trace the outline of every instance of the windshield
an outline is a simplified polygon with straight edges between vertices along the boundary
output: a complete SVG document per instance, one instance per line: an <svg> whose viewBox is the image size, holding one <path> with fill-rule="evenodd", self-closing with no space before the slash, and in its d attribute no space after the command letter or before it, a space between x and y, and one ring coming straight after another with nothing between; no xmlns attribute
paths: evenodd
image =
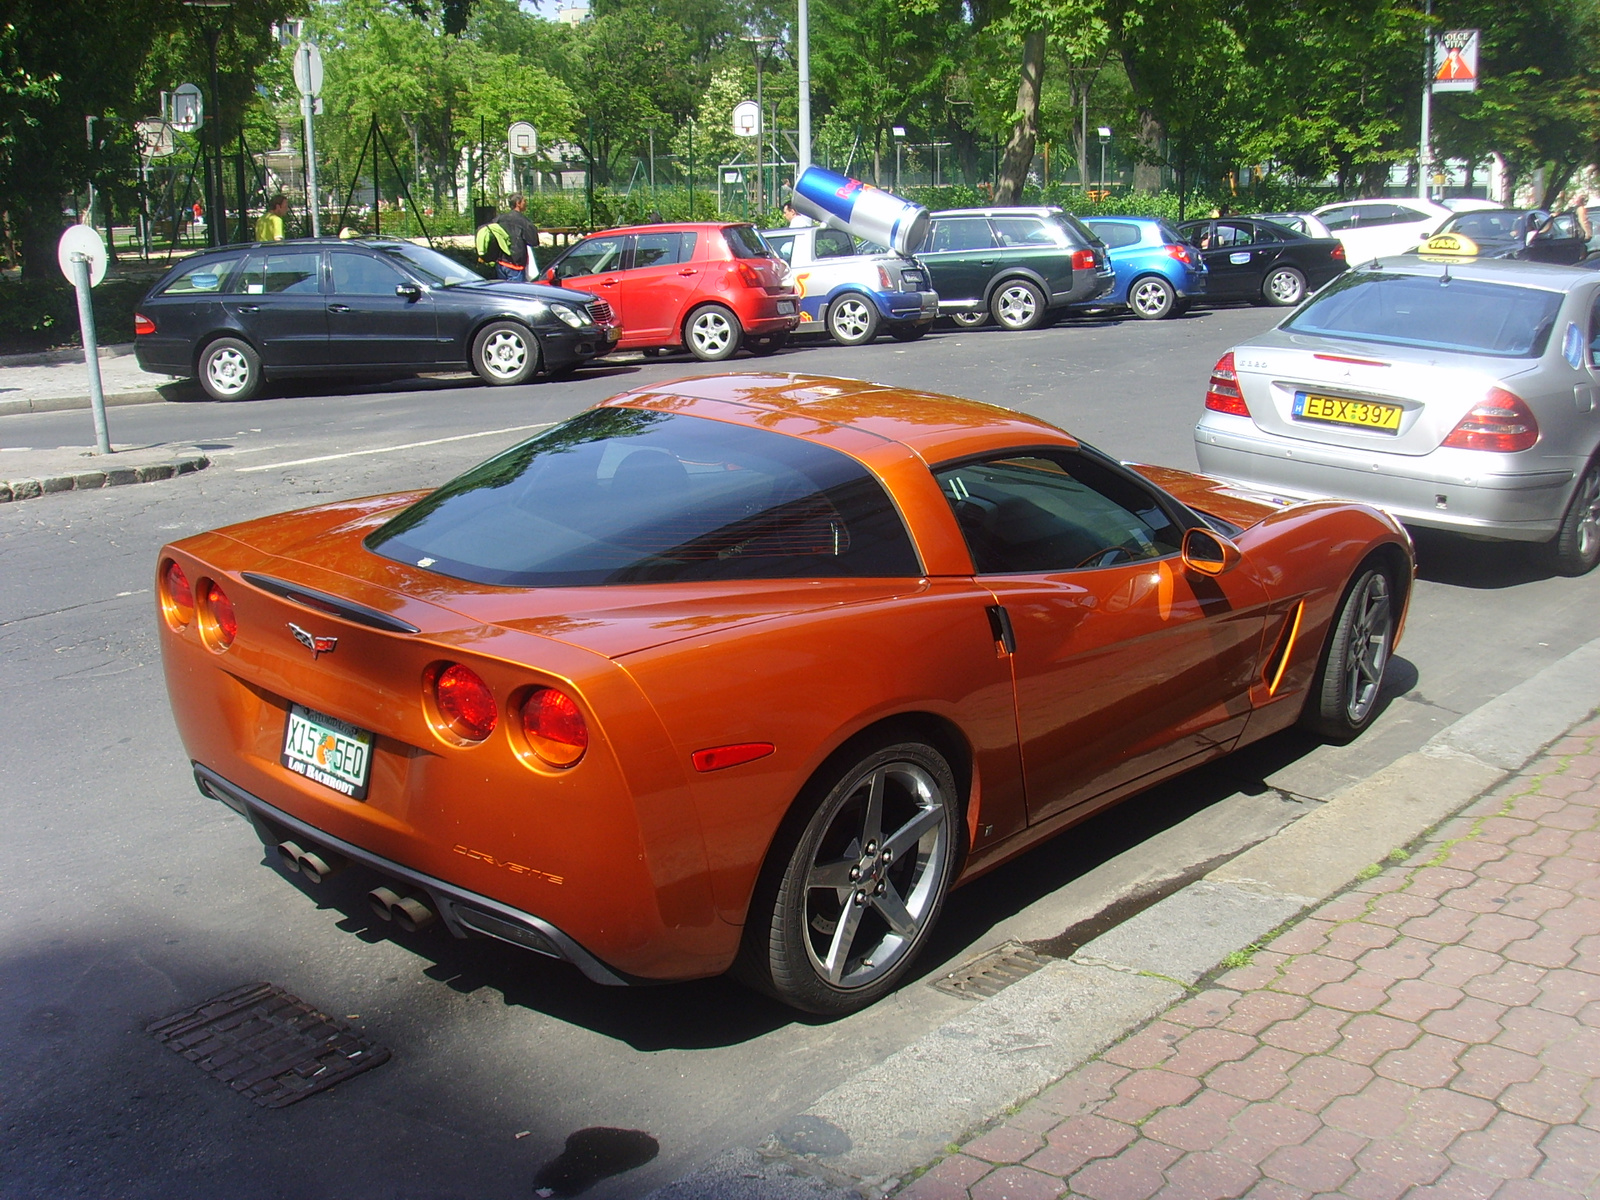
<svg viewBox="0 0 1600 1200"><path fill-rule="evenodd" d="M879 482L858 462L836 451L786 435L678 414L622 408L588 410L477 467L408 508L367 538L368 548L387 557L472 582L511 586L556 586L743 579L918 576L920 563L899 516Z"/></svg>
<svg viewBox="0 0 1600 1200"><path fill-rule="evenodd" d="M1480 211L1459 216L1446 223L1440 232L1456 233L1475 239L1489 239L1522 236L1524 213L1511 211Z"/></svg>
<svg viewBox="0 0 1600 1200"><path fill-rule="evenodd" d="M482 277L454 260L430 248L407 244L395 244L379 246L383 253L404 263L411 271L430 283L439 286L447 286L472 282L482 282Z"/></svg>
<svg viewBox="0 0 1600 1200"><path fill-rule="evenodd" d="M1349 339L1503 357L1531 358L1542 354L1563 299L1562 293L1528 287L1448 277L1378 273L1349 273L1324 289L1318 296L1282 324L1282 330Z"/></svg>

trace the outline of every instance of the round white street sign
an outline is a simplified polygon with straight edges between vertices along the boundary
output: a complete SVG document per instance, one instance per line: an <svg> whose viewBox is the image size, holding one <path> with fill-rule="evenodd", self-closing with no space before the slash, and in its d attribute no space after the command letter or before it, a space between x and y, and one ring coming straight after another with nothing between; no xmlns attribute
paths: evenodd
<svg viewBox="0 0 1600 1200"><path fill-rule="evenodd" d="M89 270L90 287L97 286L105 277L108 260L106 247L103 240L96 230L86 225L73 225L64 232L58 244L58 261L63 274L70 283L77 283L73 266L73 255L80 255L86 260Z"/></svg>
<svg viewBox="0 0 1600 1200"><path fill-rule="evenodd" d="M754 137L758 135L759 111L756 102L747 100L736 105L732 112L732 128L735 135L749 137Z"/></svg>
<svg viewBox="0 0 1600 1200"><path fill-rule="evenodd" d="M197 85L186 83L177 88L172 95L172 126L177 132L192 133L199 127L203 119L204 105L200 90Z"/></svg>
<svg viewBox="0 0 1600 1200"><path fill-rule="evenodd" d="M538 151L537 133L533 125L526 121L518 121L510 125L508 132L508 148L511 155L517 157L530 157Z"/></svg>
<svg viewBox="0 0 1600 1200"><path fill-rule="evenodd" d="M293 62L293 77L298 90L304 96L318 96L322 90L324 74L323 61L318 47L313 44L306 43L296 49Z"/></svg>

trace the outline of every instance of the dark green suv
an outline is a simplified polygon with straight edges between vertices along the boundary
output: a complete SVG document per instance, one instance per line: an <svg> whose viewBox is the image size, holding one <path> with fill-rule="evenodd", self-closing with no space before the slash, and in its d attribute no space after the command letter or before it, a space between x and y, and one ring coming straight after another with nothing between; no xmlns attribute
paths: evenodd
<svg viewBox="0 0 1600 1200"><path fill-rule="evenodd" d="M1008 330L1028 330L1044 325L1068 307L1090 301L1112 289L1115 276L1104 243L1073 215L1057 207L999 207L945 210L933 213L929 237L918 257L928 271L939 300L939 311L966 326L980 325L991 317Z"/></svg>

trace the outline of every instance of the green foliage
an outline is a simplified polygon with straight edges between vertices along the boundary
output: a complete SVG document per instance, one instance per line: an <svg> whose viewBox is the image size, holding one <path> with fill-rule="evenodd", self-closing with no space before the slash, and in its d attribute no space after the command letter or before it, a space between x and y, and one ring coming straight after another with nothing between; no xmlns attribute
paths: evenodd
<svg viewBox="0 0 1600 1200"><path fill-rule="evenodd" d="M56 272L53 280L48 276L23 280L0 280L0 354L31 352L82 344L74 289ZM134 308L151 284L149 279L111 277L91 291L99 341L105 345L132 341Z"/></svg>

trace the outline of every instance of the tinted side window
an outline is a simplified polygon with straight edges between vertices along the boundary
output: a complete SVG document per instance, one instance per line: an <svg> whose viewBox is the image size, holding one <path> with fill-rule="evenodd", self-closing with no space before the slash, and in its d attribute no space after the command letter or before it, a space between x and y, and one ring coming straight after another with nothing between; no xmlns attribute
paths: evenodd
<svg viewBox="0 0 1600 1200"><path fill-rule="evenodd" d="M409 282L400 271L386 262L359 252L333 250L330 254L335 294L344 295L394 295L396 287Z"/></svg>
<svg viewBox="0 0 1600 1200"><path fill-rule="evenodd" d="M240 261L238 256L216 259L189 267L163 289L162 295L214 294L220 291Z"/></svg>
<svg viewBox="0 0 1600 1200"><path fill-rule="evenodd" d="M1095 221L1089 223L1090 228L1097 234L1109 249L1138 244L1142 236L1140 228L1129 223L1110 221Z"/></svg>
<svg viewBox="0 0 1600 1200"><path fill-rule="evenodd" d="M249 256L242 274L239 290L248 294L315 294L320 292L321 252L315 249L279 253L254 253Z"/></svg>
<svg viewBox="0 0 1600 1200"><path fill-rule="evenodd" d="M636 235L632 267L637 268L672 265L685 261L682 246L683 235L676 232L644 233Z"/></svg>
<svg viewBox="0 0 1600 1200"><path fill-rule="evenodd" d="M1214 228L1212 245L1220 247L1246 246L1254 243L1255 237L1253 227L1247 223L1227 221L1216 221Z"/></svg>
<svg viewBox="0 0 1600 1200"><path fill-rule="evenodd" d="M625 239L619 235L586 239L575 246L555 265L555 279L562 280L577 276L585 276L620 269Z"/></svg>
<svg viewBox="0 0 1600 1200"><path fill-rule="evenodd" d="M1178 552L1182 533L1148 491L1085 454L1048 455L1025 454L940 469L935 474L961 528L979 574L1050 573L1157 558Z"/></svg>
<svg viewBox="0 0 1600 1200"><path fill-rule="evenodd" d="M734 257L739 258L772 258L773 254L760 235L753 227L745 225L727 227L723 232L725 240Z"/></svg>
<svg viewBox="0 0 1600 1200"><path fill-rule="evenodd" d="M853 240L849 235L841 231L832 229L819 229L815 235L813 257L817 260L839 257L850 257L856 253Z"/></svg>
<svg viewBox="0 0 1600 1200"><path fill-rule="evenodd" d="M1064 239L1058 228L1038 218L1021 218L992 218L991 222L998 244L1003 247L1034 246L1056 246Z"/></svg>
<svg viewBox="0 0 1600 1200"><path fill-rule="evenodd" d="M770 236L766 239L776 255L783 263L792 265L792 259L795 243L798 239L793 235L786 236Z"/></svg>
<svg viewBox="0 0 1600 1200"><path fill-rule="evenodd" d="M1335 232L1349 228L1354 225L1355 210L1350 205L1325 211L1321 216L1322 223L1331 231Z"/></svg>
<svg viewBox="0 0 1600 1200"><path fill-rule="evenodd" d="M982 218L945 218L935 221L929 247L930 252L962 251L992 248L993 242L988 220Z"/></svg>
<svg viewBox="0 0 1600 1200"><path fill-rule="evenodd" d="M1356 227L1362 228L1393 224L1418 219L1407 210L1391 204L1374 204L1362 206L1356 210Z"/></svg>

